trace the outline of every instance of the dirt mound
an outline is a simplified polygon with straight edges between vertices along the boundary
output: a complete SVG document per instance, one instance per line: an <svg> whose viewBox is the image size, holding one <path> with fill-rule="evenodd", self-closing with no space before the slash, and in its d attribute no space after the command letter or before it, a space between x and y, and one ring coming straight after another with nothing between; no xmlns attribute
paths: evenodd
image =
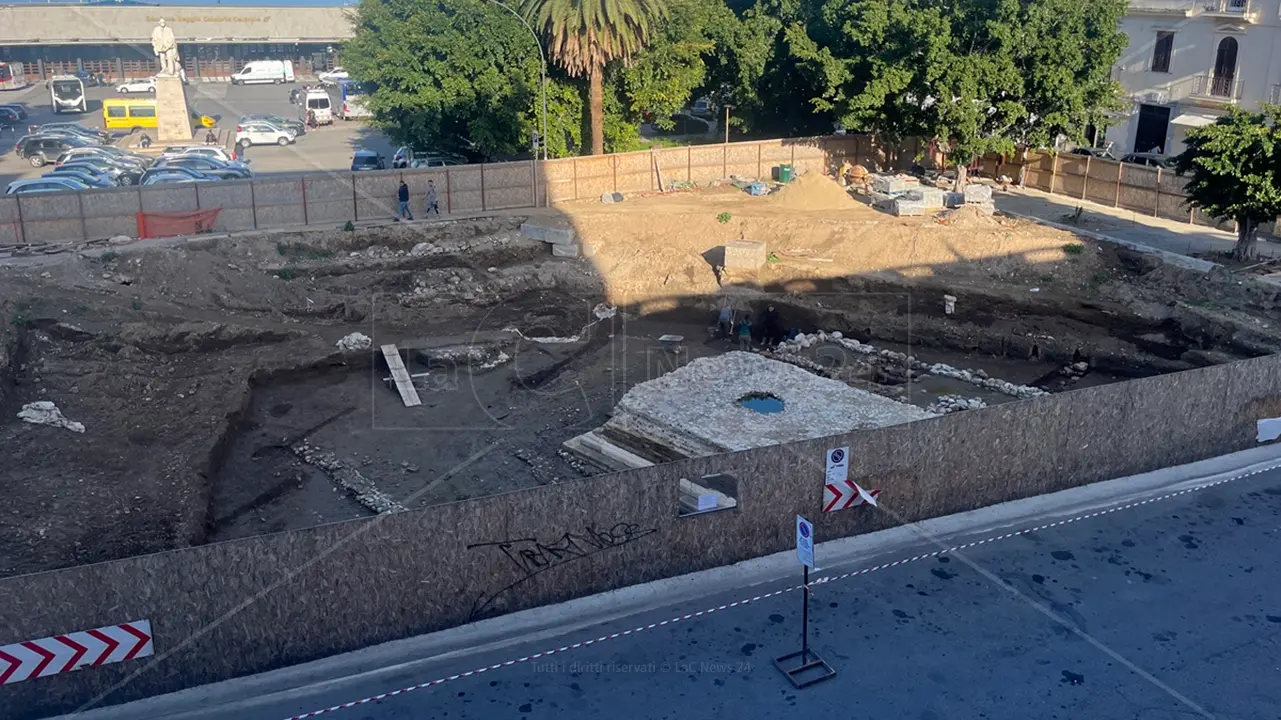
<svg viewBox="0 0 1281 720"><path fill-rule="evenodd" d="M836 209L846 209L856 203L853 199L833 178L814 172L810 172L798 178L769 196L768 200L776 209L798 211Z"/></svg>
<svg viewBox="0 0 1281 720"><path fill-rule="evenodd" d="M938 222L959 229L989 229L1001 226L1002 222L975 206L966 205L955 209L944 211L937 216Z"/></svg>

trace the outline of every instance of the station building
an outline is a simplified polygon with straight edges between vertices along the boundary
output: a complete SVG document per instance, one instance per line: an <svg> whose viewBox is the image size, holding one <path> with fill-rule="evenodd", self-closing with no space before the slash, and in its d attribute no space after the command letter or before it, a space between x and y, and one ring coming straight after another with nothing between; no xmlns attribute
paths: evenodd
<svg viewBox="0 0 1281 720"><path fill-rule="evenodd" d="M172 28L179 43L179 53L187 78L217 79L227 77L253 59L293 60L298 75L309 75L339 65L340 44L353 33L344 7L223 6L219 5L193 6L119 4L34 4L0 5L0 60L20 69L29 82L39 82L55 75L81 70L113 80L154 75L158 65L150 44L150 33L161 18Z"/></svg>

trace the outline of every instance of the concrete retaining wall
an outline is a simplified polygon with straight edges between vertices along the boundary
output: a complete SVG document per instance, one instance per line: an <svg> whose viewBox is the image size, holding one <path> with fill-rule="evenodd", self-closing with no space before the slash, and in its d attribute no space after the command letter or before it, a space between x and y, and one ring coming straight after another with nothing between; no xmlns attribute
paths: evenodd
<svg viewBox="0 0 1281 720"><path fill-rule="evenodd" d="M415 511L27 576L0 580L0 644L134 619L151 620L158 660L108 698L115 702L241 675L443 628L476 619L756 557L791 547L795 513L816 520L819 537L830 539L897 525L886 513L863 509L825 515L820 511L824 449L849 444L852 477L882 492L882 502L905 520L918 520L1226 453L1255 445L1255 420L1281 414L1281 355L1077 391L850 435L680 462ZM71 709L144 667L145 662L128 662L6 686L0 692L0 716L16 720ZM720 472L738 477L738 509L679 518L679 480ZM562 555L537 566L519 565L497 545L510 542L536 553L539 545L572 541L599 549L584 556Z"/></svg>

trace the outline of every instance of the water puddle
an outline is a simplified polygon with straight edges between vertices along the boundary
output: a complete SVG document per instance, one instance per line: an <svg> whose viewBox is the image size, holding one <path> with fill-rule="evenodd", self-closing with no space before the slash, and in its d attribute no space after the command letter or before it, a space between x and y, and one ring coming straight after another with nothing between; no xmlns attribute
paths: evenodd
<svg viewBox="0 0 1281 720"><path fill-rule="evenodd" d="M763 393L750 393L740 398L738 402L741 406L758 413L765 414L775 414L783 412L785 408L783 401L775 396Z"/></svg>

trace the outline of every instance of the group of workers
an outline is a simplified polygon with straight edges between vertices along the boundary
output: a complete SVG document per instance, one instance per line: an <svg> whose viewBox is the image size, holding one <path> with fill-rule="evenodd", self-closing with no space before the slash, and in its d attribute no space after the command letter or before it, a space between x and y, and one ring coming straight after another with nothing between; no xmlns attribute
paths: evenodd
<svg viewBox="0 0 1281 720"><path fill-rule="evenodd" d="M773 347L788 337L788 331L784 328L780 314L773 305L769 305L758 321L754 322L750 312L744 312L740 317L731 303L727 302L719 312L717 325L719 336L725 339L737 339L739 349L745 351L751 350L754 343L766 348Z"/></svg>

